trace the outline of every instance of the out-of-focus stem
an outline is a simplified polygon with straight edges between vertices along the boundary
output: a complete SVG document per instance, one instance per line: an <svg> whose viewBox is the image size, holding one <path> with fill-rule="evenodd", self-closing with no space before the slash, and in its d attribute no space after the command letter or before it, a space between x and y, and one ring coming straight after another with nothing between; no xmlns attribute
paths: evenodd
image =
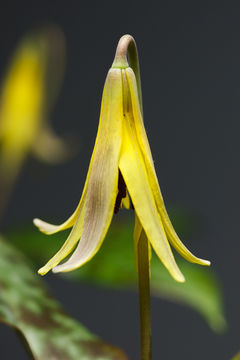
<svg viewBox="0 0 240 360"><path fill-rule="evenodd" d="M10 197L16 181L18 175L24 159L24 155L20 152L13 157L6 152L2 151L0 154L0 225L6 209Z"/></svg>

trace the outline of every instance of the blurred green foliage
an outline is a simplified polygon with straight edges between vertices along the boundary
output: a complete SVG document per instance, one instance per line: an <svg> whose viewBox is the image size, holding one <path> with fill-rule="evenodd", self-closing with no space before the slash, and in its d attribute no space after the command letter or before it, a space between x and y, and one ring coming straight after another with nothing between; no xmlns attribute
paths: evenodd
<svg viewBox="0 0 240 360"><path fill-rule="evenodd" d="M186 279L185 284L180 284L173 280L157 258L153 255L151 266L151 286L152 294L160 298L184 304L191 307L202 315L212 329L217 332L221 332L225 329L226 325L223 309L223 302L222 293L217 278L212 269L189 263L183 259L177 256L177 261ZM133 230L128 222L118 222L114 221L106 238L100 250L92 260L79 269L70 273L64 273L61 275L70 280L86 282L94 285L117 289L137 289L137 275L135 270L132 234ZM8 232L8 237L14 244L28 255L36 265L41 266L53 256L66 239L67 231L49 236L40 233L32 227L23 227ZM184 215L178 216L179 212L175 212L174 221L180 233L182 233L187 229L189 230L186 219Z"/></svg>
<svg viewBox="0 0 240 360"><path fill-rule="evenodd" d="M101 341L84 327L79 323L65 314L60 304L52 298L44 286L41 278L36 275L26 259L21 253L0 236L0 320L12 327L20 333L31 357L36 360L56 359L61 360L74 360L78 359L91 360L99 359L104 360L127 360L122 351Z"/></svg>
<svg viewBox="0 0 240 360"><path fill-rule="evenodd" d="M230 360L240 360L240 352L239 352Z"/></svg>

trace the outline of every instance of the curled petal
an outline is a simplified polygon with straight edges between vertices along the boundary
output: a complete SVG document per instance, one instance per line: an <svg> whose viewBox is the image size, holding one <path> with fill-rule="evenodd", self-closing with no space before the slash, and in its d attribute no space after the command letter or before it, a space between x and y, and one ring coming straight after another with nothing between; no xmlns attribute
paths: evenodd
<svg viewBox="0 0 240 360"><path fill-rule="evenodd" d="M138 144L134 127L134 122L130 113L125 114L123 141L119 163L119 167L122 174L133 203L135 211L150 243L158 256L162 262L174 278L179 282L183 282L184 278L175 261L162 224L159 218L155 202L150 185L149 185L147 172L145 166L140 149Z"/></svg>
<svg viewBox="0 0 240 360"><path fill-rule="evenodd" d="M72 215L63 223L59 225L56 225L48 223L40 219L36 218L33 221L34 225L42 232L49 235L65 230L73 226L77 220L79 216L80 210L82 208L83 204L83 200L85 195L87 183L88 181L88 177L87 177L83 191L82 196L78 205L76 209Z"/></svg>
<svg viewBox="0 0 240 360"><path fill-rule="evenodd" d="M78 216L76 221L67 239L61 248L47 263L47 264L40 269L38 271L39 274L44 275L50 270L57 265L65 258L66 258L74 248L79 240L81 236L83 228L83 224L85 211L85 196L84 196L78 207Z"/></svg>
<svg viewBox="0 0 240 360"><path fill-rule="evenodd" d="M118 164L121 146L122 130L122 116L123 111L122 106L122 93L121 70L117 69L111 69L108 74L104 90L99 127L94 152L92 156L91 167L86 193L86 198L84 222L82 235L79 243L73 254L67 262L54 268L54 272L74 270L88 261L96 254L102 243L110 224L112 218L118 190Z"/></svg>
<svg viewBox="0 0 240 360"><path fill-rule="evenodd" d="M134 73L129 67L126 71L126 75L131 95L132 105L133 114L135 123L136 131L138 141L146 167L148 175L149 182L152 190L158 211L159 215L161 218L166 232L169 240L173 246L179 253L182 256L187 260L191 262L196 263L203 265L210 265L209 261L201 259L193 255L185 246L181 241L175 231L172 225L166 210L164 202L158 182L155 170L151 152L147 137L144 126L141 112L137 94L137 86Z"/></svg>

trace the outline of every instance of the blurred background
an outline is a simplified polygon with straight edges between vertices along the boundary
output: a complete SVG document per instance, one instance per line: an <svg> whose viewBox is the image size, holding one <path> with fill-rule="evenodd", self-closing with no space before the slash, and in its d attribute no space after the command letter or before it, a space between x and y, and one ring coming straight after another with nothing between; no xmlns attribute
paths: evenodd
<svg viewBox="0 0 240 360"><path fill-rule="evenodd" d="M11 197L1 225L1 232L21 222L30 223L35 216L50 221L62 222L73 212L80 198L97 130L101 98L105 77L114 57L115 49L120 36L126 33L132 34L137 42L140 60L145 124L155 163L157 173L167 208L179 209L195 218L197 224L183 241L198 256L211 260L213 269L218 275L223 289L228 329L221 335L213 333L200 316L189 308L154 298L152 300L153 341L153 359L228 359L239 350L239 303L240 299L239 282L239 189L240 177L239 164L240 73L239 69L240 57L240 5L231 3L215 6L210 2L146 2L142 4L136 1L126 3L61 1L37 2L25 0L8 2L1 6L0 19L0 74L2 78L10 58L21 37L37 26L52 23L57 24L65 35L67 55L63 85L56 103L49 116L57 134L74 134L79 152L67 162L52 166L38 162L30 156L26 160ZM52 292L61 302L69 313L106 341L123 348L132 360L139 360L138 301L136 292L105 290L67 281L56 275L49 274L46 279ZM0 325L0 358L5 359L28 359L13 331L4 325Z"/></svg>

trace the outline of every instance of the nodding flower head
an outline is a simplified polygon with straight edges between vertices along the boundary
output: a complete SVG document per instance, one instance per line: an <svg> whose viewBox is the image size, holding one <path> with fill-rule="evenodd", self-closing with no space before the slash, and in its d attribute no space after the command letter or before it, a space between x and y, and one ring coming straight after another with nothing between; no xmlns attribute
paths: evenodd
<svg viewBox="0 0 240 360"><path fill-rule="evenodd" d="M136 46L133 38L129 35L125 35L120 39L113 64L107 75L103 92L99 125L95 144L85 184L80 201L73 215L65 222L59 226L50 224L38 219L34 219L35 224L43 233L50 234L72 227L70 234L62 247L45 266L38 271L42 276L51 269L55 272L64 272L73 270L78 268L90 260L98 251L106 235L113 216L122 206L134 209L135 215L134 241L136 246L143 230L147 238L149 244L175 280L183 282L184 278L176 263L171 250L170 243L186 260L203 265L210 265L208 261L197 258L184 246L176 234L168 216L158 182L148 141L144 126L141 102L141 89ZM65 263L59 264L73 250L73 254ZM129 63L126 55L129 50Z"/></svg>
<svg viewBox="0 0 240 360"><path fill-rule="evenodd" d="M25 157L28 153L33 153L43 160L50 162L58 161L58 159L62 159L66 148L63 141L53 133L48 122L49 113L56 98L58 93L64 68L65 46L65 41L63 35L59 29L52 26L27 34L20 42L13 55L1 84L0 93L0 169L1 175L0 184L5 178L6 182L11 182L17 174L22 163Z"/></svg>

